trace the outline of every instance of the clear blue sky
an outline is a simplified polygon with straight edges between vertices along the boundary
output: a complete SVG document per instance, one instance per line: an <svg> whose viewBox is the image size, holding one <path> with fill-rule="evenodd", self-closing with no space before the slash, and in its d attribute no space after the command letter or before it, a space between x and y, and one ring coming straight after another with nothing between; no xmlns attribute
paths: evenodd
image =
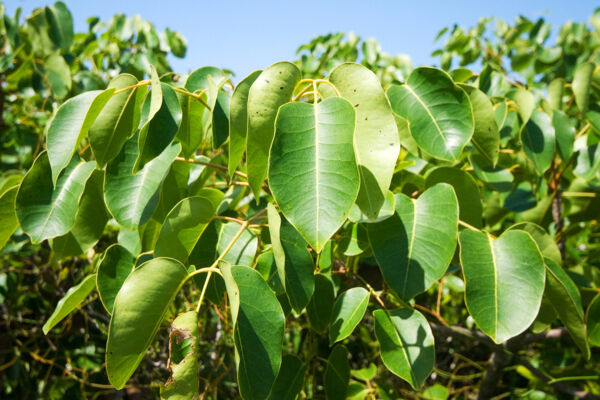
<svg viewBox="0 0 600 400"><path fill-rule="evenodd" d="M410 55L415 65L430 64L434 61L430 55L434 47L433 41L440 28L457 23L464 26L472 26L482 16L495 16L511 21L520 14L532 18L543 17L556 28L569 20L585 22L600 3L589 0L493 0L384 0L352 0L324 1L306 0L297 2L248 0L240 1L198 0L194 1L106 0L65 0L73 15L77 31L86 29L85 19L90 16L98 16L107 21L117 11L131 16L137 13L161 30L167 27L181 32L188 39L188 50L185 60L171 58L171 64L176 71L184 73L204 65L213 65L234 70L237 81L255 69L261 69L276 61L292 59L298 46L321 34L343 31L352 31L364 38L374 37L381 43L383 50L393 54L404 53ZM48 5L52 1L28 0L5 0L8 13L12 13L20 5L27 17L34 8Z"/></svg>

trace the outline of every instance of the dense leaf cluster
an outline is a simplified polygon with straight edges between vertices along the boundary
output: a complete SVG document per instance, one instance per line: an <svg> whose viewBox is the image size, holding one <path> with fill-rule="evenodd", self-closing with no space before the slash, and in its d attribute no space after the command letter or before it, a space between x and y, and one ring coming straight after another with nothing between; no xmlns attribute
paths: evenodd
<svg viewBox="0 0 600 400"><path fill-rule="evenodd" d="M105 380L95 376L92 386L124 389L140 365L154 364L165 369L159 395L166 399L237 397L245 399L451 397L489 398L496 394L545 397L558 394L593 397L600 391L597 380L600 316L598 230L600 179L600 128L596 122L598 42L580 39L600 36L594 15L592 27L570 24L562 29L556 47L545 46L550 26L518 19L514 27L499 27L500 43L486 37L484 22L468 33L455 26L441 54L443 69L428 67L411 68L404 58L381 54L374 42L334 35L320 37L302 48L299 62L279 62L255 72L234 85L227 70L205 66L183 76L165 73L163 64L151 60L139 76L124 69L105 86L86 88L60 104L45 124L44 143L27 172L4 177L0 193L0 245L9 240L18 228L35 244L49 244L53 265L76 270L81 280L66 292L42 328L50 336L83 303L96 314L101 307L108 323L96 328L106 335ZM525 64L522 83L506 72L504 56ZM463 67L450 69L455 54L466 64L482 61L480 74ZM46 30L52 41L70 36L63 25ZM167 30L165 36L176 56L183 41ZM46 19L65 8L59 3L44 10ZM544 50L569 54L549 61ZM147 44L150 37L142 27L137 36ZM521 51L533 54L530 62L518 57ZM555 339L565 343L556 355Z"/></svg>

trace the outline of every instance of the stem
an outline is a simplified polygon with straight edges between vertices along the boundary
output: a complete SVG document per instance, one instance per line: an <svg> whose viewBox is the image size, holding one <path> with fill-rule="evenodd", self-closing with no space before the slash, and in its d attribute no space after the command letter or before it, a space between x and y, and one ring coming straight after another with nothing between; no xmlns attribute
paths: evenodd
<svg viewBox="0 0 600 400"><path fill-rule="evenodd" d="M117 90L113 92L112 96L128 91L128 90L142 86L146 86L151 84L151 80L142 80L136 84L125 87Z"/></svg>
<svg viewBox="0 0 600 400"><path fill-rule="evenodd" d="M220 273L218 274L222 275L220 271L217 267L219 264L232 248L243 232L252 222L261 217L267 211L264 209L259 212L249 219L245 221L241 224L240 228L223 252L219 256L211 266L194 272L187 277L186 280L190 277L198 273L204 272L208 272L196 309L196 312L199 312L207 287L213 272Z"/></svg>
<svg viewBox="0 0 600 400"><path fill-rule="evenodd" d="M197 94L193 93L181 88L174 87L173 89L177 92L184 94L197 100L205 106L208 110L212 111L211 107L206 103L202 97L206 91L209 89L204 89L204 90Z"/></svg>
<svg viewBox="0 0 600 400"><path fill-rule="evenodd" d="M468 229L476 231L481 232L481 230L459 219L458 224L463 226L464 227L468 228Z"/></svg>
<svg viewBox="0 0 600 400"><path fill-rule="evenodd" d="M176 157L175 161L191 163L201 165L220 170L226 172L228 172L228 168L224 166L208 162L201 161L197 160L192 160L181 157ZM234 174L239 176L245 179L248 179L248 176L244 173L235 170Z"/></svg>

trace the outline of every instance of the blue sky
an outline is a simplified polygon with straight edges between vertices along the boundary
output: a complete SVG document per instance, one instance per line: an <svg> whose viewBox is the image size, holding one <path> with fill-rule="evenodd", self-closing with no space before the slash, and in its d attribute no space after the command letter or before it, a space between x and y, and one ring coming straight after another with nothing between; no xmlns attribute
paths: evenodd
<svg viewBox="0 0 600 400"><path fill-rule="evenodd" d="M122 12L129 16L138 13L161 30L167 27L181 32L188 39L188 53L184 60L172 58L170 62L176 71L184 73L206 65L228 68L236 72L236 82L255 69L261 69L276 61L293 59L297 47L315 36L331 32L352 31L365 39L373 36L381 43L383 50L393 54L404 53L410 55L415 65L430 64L435 61L430 55L435 46L433 41L440 28L457 23L464 26L472 26L482 16L495 16L511 21L519 15L535 18L542 16L556 28L569 20L584 22L600 4L596 1L586 0L559 1L555 0L451 0L391 0L297 1L207 1L203 0L189 1L174 0L157 2L138 0L83 0L65 1L73 14L76 30L86 30L85 20L90 16L98 16L107 21L113 13ZM7 11L12 14L19 5L27 16L35 8L47 5L51 1L27 0L11 0L6 3Z"/></svg>

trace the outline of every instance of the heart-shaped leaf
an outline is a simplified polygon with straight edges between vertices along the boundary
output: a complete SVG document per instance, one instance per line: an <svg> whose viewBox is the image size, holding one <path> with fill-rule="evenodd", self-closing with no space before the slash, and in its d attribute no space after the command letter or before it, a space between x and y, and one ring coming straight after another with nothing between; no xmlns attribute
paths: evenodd
<svg viewBox="0 0 600 400"><path fill-rule="evenodd" d="M458 203L454 191L450 185L442 183L427 189L416 201L402 194L396 194L396 214L380 223L367 225L368 236L377 262L388 285L403 300L407 301L426 290L444 274L453 256L456 246L456 238L458 227Z"/></svg>
<svg viewBox="0 0 600 400"><path fill-rule="evenodd" d="M413 70L404 86L392 85L387 92L393 111L400 116L408 120L410 132L418 145L428 153L439 159L453 161L457 160L465 145L470 141L474 131L474 123L472 107L467 94L454 84L451 77L445 72L435 68L421 67Z"/></svg>
<svg viewBox="0 0 600 400"><path fill-rule="evenodd" d="M275 199L284 215L316 251L320 252L327 241L336 232L346 219L357 196L359 187L359 176L354 154L353 141L355 122L355 110L349 102L341 98L329 98L320 103L289 103L281 107L276 122L276 132L269 158L269 185Z"/></svg>
<svg viewBox="0 0 600 400"><path fill-rule="evenodd" d="M542 257L536 244L528 233L517 230L508 231L495 240L486 233L463 229L460 234L460 255L465 281L465 302L469 312L481 330L493 339L497 344L517 335L529 327L534 320L540 307L545 284L545 269Z"/></svg>

